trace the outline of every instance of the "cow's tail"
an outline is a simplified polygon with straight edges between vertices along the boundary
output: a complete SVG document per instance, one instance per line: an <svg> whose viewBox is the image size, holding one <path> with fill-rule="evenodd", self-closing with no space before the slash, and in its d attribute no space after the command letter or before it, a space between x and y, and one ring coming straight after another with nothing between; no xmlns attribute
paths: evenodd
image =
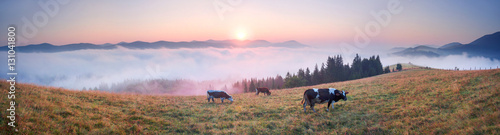
<svg viewBox="0 0 500 135"><path fill-rule="evenodd" d="M303 105L307 97L306 96L304 92L303 98L301 102L301 105Z"/></svg>

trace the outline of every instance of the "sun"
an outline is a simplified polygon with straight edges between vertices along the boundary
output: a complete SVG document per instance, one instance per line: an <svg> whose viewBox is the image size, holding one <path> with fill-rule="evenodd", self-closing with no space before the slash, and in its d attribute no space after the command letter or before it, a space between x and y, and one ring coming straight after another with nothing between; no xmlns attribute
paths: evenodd
<svg viewBox="0 0 500 135"><path fill-rule="evenodd" d="M244 32L238 32L236 35L237 39L240 40L246 40L247 36L248 35Z"/></svg>

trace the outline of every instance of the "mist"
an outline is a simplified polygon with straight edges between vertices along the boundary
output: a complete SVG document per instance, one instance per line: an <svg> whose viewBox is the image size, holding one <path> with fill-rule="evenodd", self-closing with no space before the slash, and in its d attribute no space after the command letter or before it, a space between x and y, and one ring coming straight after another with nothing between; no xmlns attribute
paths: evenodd
<svg viewBox="0 0 500 135"><path fill-rule="evenodd" d="M311 67L318 63L324 62L328 56L338 54L331 50L326 50L319 48L304 48L300 49L286 48L262 47L264 48L227 48L223 49L215 48L193 49L156 49L134 50L124 48L120 48L112 50L86 50L52 53L21 53L17 54L17 60L18 82L33 83L41 85L60 87L71 89L93 88L102 83L120 83L126 80L177 79L187 79L196 81L219 80L223 80L229 85L244 78L259 78L286 74L287 71L295 72L300 68ZM0 63L6 66L6 63ZM217 89L220 87L213 86Z"/></svg>
<svg viewBox="0 0 500 135"><path fill-rule="evenodd" d="M337 48L317 48L313 47L303 48L290 48L263 47L259 48L215 48L193 49L156 49L134 50L123 48L111 50L86 50L52 53L17 53L17 60L18 82L80 90L85 87L90 88L97 87L103 83L107 84L134 83L130 80L143 81L159 79L178 80L190 80L195 81L177 86L180 91L191 91L188 95L202 95L212 85L211 89L220 89L224 87L229 87L229 91L240 92L240 90L234 90L230 88L233 83L244 78L258 78L273 77L277 75L284 76L287 72L296 73L299 68L310 68L311 72L315 65L321 66L321 63L325 62L328 56L343 55ZM398 63L406 63L410 62L417 65L443 69L452 69L456 67L463 69L495 68L500 65L499 61L481 57L468 57L467 54L446 56L437 58L417 57L410 58L397 56L389 56L387 52L365 52L359 55L363 58L368 57L374 54L380 54L382 64L386 66ZM138 88L145 93L155 91L153 86L145 86ZM344 56L344 64L352 63L352 56ZM177 91L172 91L176 96L184 93ZM7 67L2 74L6 77ZM2 57L7 58L6 54L2 53ZM1 66L8 67L5 62Z"/></svg>
<svg viewBox="0 0 500 135"><path fill-rule="evenodd" d="M431 58L423 56L417 57L412 57L390 56L384 55L386 56L381 56L381 61L384 66L386 66L398 63L408 63L410 62L415 65L440 69L453 69L458 68L461 70L469 70L490 69L490 68L494 69L500 66L500 61L496 59L492 59L483 57L471 57L464 53L460 55L451 55Z"/></svg>

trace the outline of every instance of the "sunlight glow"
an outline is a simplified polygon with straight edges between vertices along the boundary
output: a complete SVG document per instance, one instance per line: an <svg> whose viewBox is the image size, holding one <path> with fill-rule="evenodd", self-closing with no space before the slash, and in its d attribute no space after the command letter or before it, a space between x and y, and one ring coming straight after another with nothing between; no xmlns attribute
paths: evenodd
<svg viewBox="0 0 500 135"><path fill-rule="evenodd" d="M242 32L238 32L237 35L237 39L240 40L245 40L247 35L246 33Z"/></svg>

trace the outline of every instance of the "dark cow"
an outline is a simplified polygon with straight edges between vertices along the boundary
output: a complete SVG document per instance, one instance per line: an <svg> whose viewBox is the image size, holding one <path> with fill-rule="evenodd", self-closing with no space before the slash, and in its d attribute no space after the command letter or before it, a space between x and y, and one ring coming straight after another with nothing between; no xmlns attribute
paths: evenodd
<svg viewBox="0 0 500 135"><path fill-rule="evenodd" d="M333 88L325 89L317 89L313 88L315 89L309 89L304 92L303 100L302 100L301 104L303 104L304 108L304 112L306 112L306 108L307 104L309 104L313 111L316 112L314 108L315 103L322 104L328 102L327 111L329 111L328 107L329 109L330 104L332 104L332 109L334 109L334 105L332 103L338 102L341 98L342 99L345 101L347 100L347 96L346 95L350 92L341 91Z"/></svg>
<svg viewBox="0 0 500 135"><path fill-rule="evenodd" d="M215 98L221 98L221 103L222 101L222 104L224 99L228 99L229 101L233 102L233 100L232 96L228 95L225 91L215 90L209 90L208 89L207 94L208 101L209 103L211 98L213 102L215 102L214 99Z"/></svg>
<svg viewBox="0 0 500 135"><path fill-rule="evenodd" d="M261 87L263 88L256 88L256 95L258 95L260 93L265 93L263 94L271 95L271 93L269 89L265 87Z"/></svg>

